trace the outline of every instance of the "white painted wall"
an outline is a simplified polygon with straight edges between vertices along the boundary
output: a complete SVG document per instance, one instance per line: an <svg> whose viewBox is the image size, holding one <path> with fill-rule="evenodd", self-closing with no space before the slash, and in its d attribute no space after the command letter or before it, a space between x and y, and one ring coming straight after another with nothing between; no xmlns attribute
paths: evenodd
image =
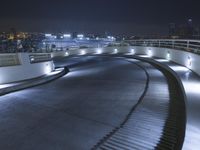
<svg viewBox="0 0 200 150"><path fill-rule="evenodd" d="M141 52L139 51L143 51L143 55L144 53L148 54L148 51L152 51L152 56L161 58L168 59L172 61L181 65L185 66L190 69L197 73L199 76L200 74L200 55L199 55L192 53L180 50L176 50L167 48L163 48L147 47L132 47L136 50L136 54L139 53ZM170 57L170 58L167 57L168 53L169 51ZM190 63L191 61L191 65L189 65Z"/></svg>
<svg viewBox="0 0 200 150"><path fill-rule="evenodd" d="M180 50L176 50L167 48L146 47L138 46L129 46L127 47L115 47L97 48L93 48L77 50L72 50L68 51L69 55L77 55L81 54L81 51L85 51L87 55L88 54L93 54L97 53L98 50L102 51L102 53L107 53L111 54L115 52L115 49L117 49L119 53L124 53L131 52L133 48L136 54L148 54L150 50L152 54L152 56L161 58L168 59L167 57L168 51L170 55L170 60L174 62L187 67L195 72L199 75L200 75L200 55L195 54L188 52ZM61 52L63 53L59 53L59 56L65 56L65 52ZM188 60L188 56L191 60L191 66L189 66ZM56 54L53 54L53 56L56 56Z"/></svg>
<svg viewBox="0 0 200 150"><path fill-rule="evenodd" d="M54 69L54 66L52 61L38 63L30 64L29 55L28 53L19 53L18 56L20 60L21 64L22 65L14 66L0 67L0 84L2 84L14 82L18 81L25 80L38 77L46 74L50 72Z"/></svg>

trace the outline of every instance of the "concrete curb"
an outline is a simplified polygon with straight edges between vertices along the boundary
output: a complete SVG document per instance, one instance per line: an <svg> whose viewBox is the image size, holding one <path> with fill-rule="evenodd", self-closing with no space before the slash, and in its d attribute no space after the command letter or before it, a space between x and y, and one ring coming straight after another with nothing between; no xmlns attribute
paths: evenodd
<svg viewBox="0 0 200 150"><path fill-rule="evenodd" d="M23 82L20 84L19 82L19 84L8 87L7 87L0 89L0 96L13 92L21 90L32 87L46 83L47 83L61 77L62 76L68 73L69 71L70 70L66 67L61 70L63 71L61 71L56 74L51 75L49 76L45 76L34 80L34 79L32 80L28 80L27 82Z"/></svg>

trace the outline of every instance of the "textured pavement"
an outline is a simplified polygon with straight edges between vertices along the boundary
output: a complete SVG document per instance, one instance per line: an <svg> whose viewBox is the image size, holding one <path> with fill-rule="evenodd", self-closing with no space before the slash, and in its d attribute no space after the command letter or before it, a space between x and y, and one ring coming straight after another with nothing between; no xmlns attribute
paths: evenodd
<svg viewBox="0 0 200 150"><path fill-rule="evenodd" d="M120 125L128 114L133 106L136 104L142 93L145 86L146 76L143 70L135 64L127 61L122 58L100 57L71 57L73 58L63 59L55 62L57 66L68 66L70 71L67 75L52 82L39 86L13 93L0 97L0 149L5 150L42 150L46 149L51 150L64 150L68 149L73 150L79 149L83 150L92 148L95 144L114 128Z"/></svg>

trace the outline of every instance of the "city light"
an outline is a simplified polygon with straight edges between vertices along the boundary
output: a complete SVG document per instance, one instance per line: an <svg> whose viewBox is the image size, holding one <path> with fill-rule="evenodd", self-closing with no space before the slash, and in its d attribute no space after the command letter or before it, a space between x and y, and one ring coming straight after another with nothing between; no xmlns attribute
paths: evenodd
<svg viewBox="0 0 200 150"><path fill-rule="evenodd" d="M114 49L114 54L117 54L118 53L118 49Z"/></svg>
<svg viewBox="0 0 200 150"><path fill-rule="evenodd" d="M64 34L63 37L66 38L71 38L71 34Z"/></svg>
<svg viewBox="0 0 200 150"><path fill-rule="evenodd" d="M51 34L45 34L45 37L51 37L53 35Z"/></svg>
<svg viewBox="0 0 200 150"><path fill-rule="evenodd" d="M77 38L84 38L84 35L83 34L79 34L78 33Z"/></svg>

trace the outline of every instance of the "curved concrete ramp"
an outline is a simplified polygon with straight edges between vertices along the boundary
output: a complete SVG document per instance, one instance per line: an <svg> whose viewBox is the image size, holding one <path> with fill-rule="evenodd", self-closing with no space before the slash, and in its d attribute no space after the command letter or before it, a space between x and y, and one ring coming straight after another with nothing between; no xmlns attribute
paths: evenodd
<svg viewBox="0 0 200 150"><path fill-rule="evenodd" d="M168 125L168 123L174 124L173 118L169 117L171 108L170 100L171 98L169 87L169 81L166 77L166 74L161 72L155 67L147 63L132 59L97 56L85 56L83 57L73 57L55 61L57 66L68 66L70 71L68 74L59 79L47 84L2 96L0 98L0 149L41 150L47 149L52 150L58 149L63 150L70 149L74 150L103 149L147 149L162 148L159 144L163 145L163 140L167 148L172 148L170 144L175 142L169 140L179 137L175 135L168 139L165 135L174 134L166 131L177 126Z"/></svg>

